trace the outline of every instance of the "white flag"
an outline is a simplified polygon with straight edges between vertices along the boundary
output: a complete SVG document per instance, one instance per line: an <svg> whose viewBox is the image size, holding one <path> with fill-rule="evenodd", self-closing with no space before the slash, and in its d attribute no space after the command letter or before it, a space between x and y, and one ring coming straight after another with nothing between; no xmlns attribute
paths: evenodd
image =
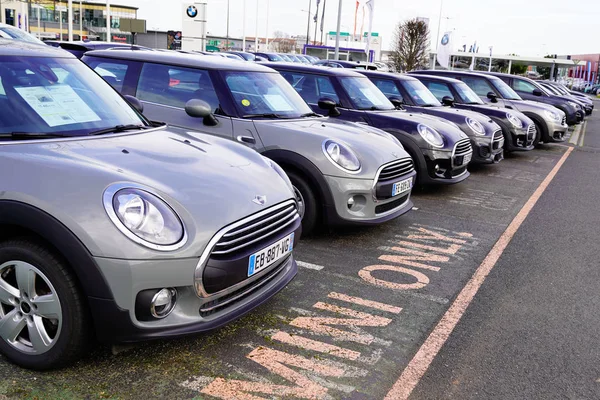
<svg viewBox="0 0 600 400"><path fill-rule="evenodd" d="M449 67L450 59L452 51L452 47L451 38L452 32L445 32L438 47L437 56L437 60L440 65L444 68L448 69Z"/></svg>

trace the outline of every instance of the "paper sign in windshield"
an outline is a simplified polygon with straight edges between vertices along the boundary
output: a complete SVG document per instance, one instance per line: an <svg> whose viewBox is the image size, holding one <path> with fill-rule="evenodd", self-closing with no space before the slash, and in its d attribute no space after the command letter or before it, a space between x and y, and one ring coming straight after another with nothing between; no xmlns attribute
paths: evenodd
<svg viewBox="0 0 600 400"><path fill-rule="evenodd" d="M80 123L84 123L96 121L100 121L100 117L81 99L69 85L56 85L46 87L42 86L34 87L17 87L15 89L19 94L38 115L51 127Z"/></svg>
<svg viewBox="0 0 600 400"><path fill-rule="evenodd" d="M373 104L377 105L381 105L382 103L380 98L374 93L372 91L370 88L360 88L360 90L363 95L368 100Z"/></svg>
<svg viewBox="0 0 600 400"><path fill-rule="evenodd" d="M272 109L274 111L280 111L278 112L287 111L294 111L294 107L288 102L286 98L280 95L263 95L265 100Z"/></svg>

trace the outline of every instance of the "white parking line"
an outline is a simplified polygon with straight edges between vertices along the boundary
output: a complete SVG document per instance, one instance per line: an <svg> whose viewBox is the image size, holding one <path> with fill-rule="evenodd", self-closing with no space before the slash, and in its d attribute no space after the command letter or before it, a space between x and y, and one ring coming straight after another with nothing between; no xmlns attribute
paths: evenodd
<svg viewBox="0 0 600 400"><path fill-rule="evenodd" d="M297 265L304 268L320 271L320 270L324 269L324 266L322 266L305 262L299 261L297 261Z"/></svg>

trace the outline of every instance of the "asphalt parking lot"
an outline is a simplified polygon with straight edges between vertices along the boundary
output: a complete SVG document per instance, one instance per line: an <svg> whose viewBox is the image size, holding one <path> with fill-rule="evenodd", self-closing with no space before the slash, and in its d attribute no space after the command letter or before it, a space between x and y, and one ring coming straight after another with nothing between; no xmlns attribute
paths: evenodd
<svg viewBox="0 0 600 400"><path fill-rule="evenodd" d="M573 144L547 145L533 152L510 154L501 164L473 167L470 179L458 185L415 190L414 195L415 210L403 217L379 227L334 230L302 241L295 251L300 268L297 278L282 292L250 315L213 333L175 340L154 342L116 349L101 347L71 368L45 373L28 371L1 360L0 393L9 398L192 398L255 399L259 398L364 399L401 398L392 389L406 367L516 215ZM490 278L449 341L413 393L413 398L512 398L523 392L502 390L503 379L492 380L498 368L514 360L522 375L529 367L540 371L548 361L553 368L568 370L577 357L567 356L568 347L557 347L558 361L552 362L552 352L540 344L541 355L532 367L522 355L528 338L528 313L514 311L530 303L510 300L512 296L525 296L523 286L516 290L510 272L518 275L559 246L577 243L573 238L536 247L539 230L552 234L556 226L540 218L569 207L569 203L551 200L588 184L573 163L576 154L583 154L582 168L587 173L598 167L596 149L600 150L600 119L594 116L576 131L576 149L565 165L578 178L571 180L559 174L560 190L552 185L532 211L535 218L527 221L510 244ZM555 220L563 226L577 220L593 206L591 193L576 209ZM561 304L560 298L534 303L535 317L531 320L541 322L549 304ZM562 271L596 260L584 257L560 259ZM523 328L506 337L498 326L510 325L512 315ZM506 354L492 357L498 350L489 340L508 340ZM534 289L543 292L543 274L537 273L534 279L525 273L522 279L537 283ZM593 354L585 354L586 342L567 338L580 344L575 350L590 364ZM598 392L588 388L572 398L588 398ZM518 373L507 373L505 383L514 384ZM568 312L562 309L553 315L570 319ZM532 386L543 384L544 379L530 380ZM569 295L569 305L576 308L578 303ZM505 305L493 313L498 302ZM593 238L594 228L585 231ZM580 255L586 249L575 246ZM568 289L577 291L575 282ZM577 270L582 279L587 273Z"/></svg>

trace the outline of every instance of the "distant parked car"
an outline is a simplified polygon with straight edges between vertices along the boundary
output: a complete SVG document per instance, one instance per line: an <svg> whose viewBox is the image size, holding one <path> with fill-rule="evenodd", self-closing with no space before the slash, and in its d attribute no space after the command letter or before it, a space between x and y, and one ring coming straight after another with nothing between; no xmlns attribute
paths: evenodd
<svg viewBox="0 0 600 400"><path fill-rule="evenodd" d="M269 61L274 62L288 61L276 53L260 52L259 52L255 52L254 54L265 58Z"/></svg>
<svg viewBox="0 0 600 400"><path fill-rule="evenodd" d="M473 163L497 163L503 159L503 146L505 141L501 127L490 118L478 112L445 107L433 95L418 79L406 75L386 73L371 71L360 71L360 73L368 77L388 98L393 104L410 112L421 113L438 117L453 122L470 138L473 149Z"/></svg>
<svg viewBox="0 0 600 400"><path fill-rule="evenodd" d="M32 35L26 32L11 25L0 23L0 38L27 42L30 43L43 45L43 42Z"/></svg>
<svg viewBox="0 0 600 400"><path fill-rule="evenodd" d="M479 112L491 118L501 127L505 140L504 148L506 152L519 151L528 151L533 149L540 139L535 125L533 121L521 112L514 110L509 111L503 108L484 103L474 91L465 83L455 79L442 76L428 75L419 74L413 76L421 81L443 105L463 109Z"/></svg>
<svg viewBox="0 0 600 400"><path fill-rule="evenodd" d="M346 121L363 123L381 129L396 137L413 159L416 165L418 182L423 185L432 184L455 184L467 179L470 175L467 168L472 158L473 153L469 138L454 124L436 117L398 110L369 79L352 69L327 68L281 63L267 64L280 72L310 106L314 112L327 112L329 116Z"/></svg>
<svg viewBox="0 0 600 400"><path fill-rule="evenodd" d="M547 81L536 81L552 94L558 96L565 96L571 99L582 107L586 115L591 115L593 111L594 106L594 102L590 99L586 97L574 96L565 88L555 82Z"/></svg>
<svg viewBox="0 0 600 400"><path fill-rule="evenodd" d="M153 120L167 122L176 126L197 129L244 144L281 165L290 178L299 200L303 231L308 234L322 222L332 225L347 224L378 224L395 218L411 210L410 196L415 176L413 161L394 137L382 131L365 126L329 119L314 113L282 76L271 69L254 63L225 62L216 58L154 52L97 51L88 53L83 59L93 70L99 67L109 71L127 68L127 78L119 90L124 94L136 95L144 106L144 113Z"/></svg>
<svg viewBox="0 0 600 400"><path fill-rule="evenodd" d="M535 81L527 78L513 75L491 72L483 72L495 76L501 79L506 83L524 99L552 105L564 112L567 117L567 125L574 125L581 122L584 117L584 112L572 99L562 96L555 96L551 94Z"/></svg>
<svg viewBox="0 0 600 400"><path fill-rule="evenodd" d="M446 70L423 70L421 71L413 71L410 75L423 74L437 76L444 76L462 81L468 86L478 95L480 99L488 104L495 105L506 109L519 111L534 121L539 139L535 141L552 142L562 142L568 129L566 114L553 106L538 102L524 100L510 87L502 80L496 76L466 71Z"/></svg>
<svg viewBox="0 0 600 400"><path fill-rule="evenodd" d="M86 52L95 50L116 49L141 50L153 50L146 47L129 44L97 41L76 41L72 42L64 41L45 41L44 43L50 46L64 49L80 59Z"/></svg>
<svg viewBox="0 0 600 400"><path fill-rule="evenodd" d="M227 53L232 54L233 54L242 58L246 61L257 61L256 59L256 55L252 53L241 51L230 51Z"/></svg>

